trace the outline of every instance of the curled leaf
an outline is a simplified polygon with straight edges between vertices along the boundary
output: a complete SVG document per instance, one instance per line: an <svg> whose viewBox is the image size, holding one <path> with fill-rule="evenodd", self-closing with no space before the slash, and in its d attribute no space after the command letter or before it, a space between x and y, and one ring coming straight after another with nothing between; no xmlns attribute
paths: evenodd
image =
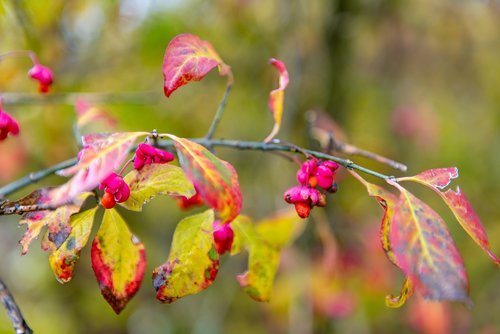
<svg viewBox="0 0 500 334"><path fill-rule="evenodd" d="M101 225L93 242L91 252L92 267L94 272L103 296L117 314L121 312L128 302L135 294L141 285L145 270L146 264L145 250L143 245L136 236L131 233L122 217L118 213L115 209L109 209L105 211Z"/></svg>
<svg viewBox="0 0 500 334"><path fill-rule="evenodd" d="M71 280L73 275L74 267L80 256L80 252L87 243L91 230L95 214L98 208L97 206L93 208L71 216L69 224L71 227L71 232L67 238L60 247L52 252L49 257L49 263L58 281L62 283L65 283Z"/></svg>
<svg viewBox="0 0 500 334"><path fill-rule="evenodd" d="M469 235L497 265L500 265L500 259L491 251L489 242L486 231L479 218L465 195L457 185L456 190L450 189L443 191L451 183L453 179L458 178L458 170L455 166L450 168L440 168L425 171L417 175L398 179L398 181L413 181L424 185L434 190L443 200L450 209L462 227Z"/></svg>
<svg viewBox="0 0 500 334"><path fill-rule="evenodd" d="M275 89L270 92L269 103L269 107L274 119L275 123L273 128L271 132L264 141L267 142L271 141L276 135L279 131L281 124L283 112L284 96L285 90L288 85L289 81L289 75L284 63L282 61L272 58L268 61L272 65L278 70L279 74L279 87Z"/></svg>
<svg viewBox="0 0 500 334"><path fill-rule="evenodd" d="M393 308L398 308L402 306L413 293L413 289L412 284L409 278L408 277L404 280L399 296L387 295L385 301L386 306Z"/></svg>
<svg viewBox="0 0 500 334"><path fill-rule="evenodd" d="M43 250L56 250L66 239L71 231L71 227L68 223L71 215L79 211L85 200L93 194L90 193L82 193L72 202L52 210L33 211L25 214L18 224L22 225L26 225L27 229L24 235L20 241L22 248L22 255L25 255L28 251L29 246L34 239L38 237L44 227L48 226L47 235L42 245ZM26 206L42 204L48 204L51 200L50 194L53 188L43 188L34 191L25 197L15 202L10 202L9 205L19 205Z"/></svg>
<svg viewBox="0 0 500 334"><path fill-rule="evenodd" d="M166 303L172 303L178 299L188 295L195 294L210 286L215 279L219 268L219 257L214 244L212 229L212 225L214 221L214 214L212 210L208 210L202 213L188 217L179 222L174 233L170 253L166 262L162 265L156 268L153 273L153 284L157 293L156 296L159 301Z"/></svg>
<svg viewBox="0 0 500 334"><path fill-rule="evenodd" d="M173 135L167 135L174 140L178 155L180 164L184 170L188 178L192 181L198 192L207 205L218 212L223 223L231 222L240 212L242 205L242 197L239 185L237 173L231 164L217 157L203 146L184 138L180 138Z"/></svg>
<svg viewBox="0 0 500 334"><path fill-rule="evenodd" d="M153 164L146 165L139 171L134 169L125 176L124 181L129 185L130 191L130 196L127 201L119 204L130 210L137 211L142 211L142 206L154 197L158 195L185 196L190 197L196 193L192 182L187 179L182 169L176 166L167 164Z"/></svg>
<svg viewBox="0 0 500 334"><path fill-rule="evenodd" d="M66 176L74 176L69 181L61 186L54 189L51 194L51 204L57 206L73 198L82 192L92 190L116 168L122 164L135 141L138 137L148 135L148 132L123 132L125 133L93 134L87 135L82 137L83 148L78 156L79 160L76 165L58 172L59 175Z"/></svg>
<svg viewBox="0 0 500 334"><path fill-rule="evenodd" d="M182 34L174 37L166 48L163 65L164 85L164 93L167 98L178 88L192 81L199 81L204 78L207 73L217 66L220 74L228 77L229 82L232 82L232 74L229 66L224 63L218 54L210 43L201 39L197 36L190 34Z"/></svg>

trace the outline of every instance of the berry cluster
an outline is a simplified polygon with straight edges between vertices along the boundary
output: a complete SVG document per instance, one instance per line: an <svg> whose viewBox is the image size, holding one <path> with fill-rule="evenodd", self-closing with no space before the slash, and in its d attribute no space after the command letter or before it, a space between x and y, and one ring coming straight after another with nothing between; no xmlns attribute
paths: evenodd
<svg viewBox="0 0 500 334"><path fill-rule="evenodd" d="M104 208L109 209L113 208L117 203L125 202L129 198L130 194L130 189L121 176L115 173L112 173L105 179L100 183L99 190L104 190L105 192L102 198L101 202Z"/></svg>
<svg viewBox="0 0 500 334"><path fill-rule="evenodd" d="M230 252L231 250L234 238L234 233L230 225L231 224L222 224L219 220L215 220L213 224L213 236L217 252L220 256L226 252Z"/></svg>
<svg viewBox="0 0 500 334"><path fill-rule="evenodd" d="M9 133L13 135L17 135L19 132L19 126L16 120L10 115L2 110L0 104L0 141L5 140L7 137Z"/></svg>
<svg viewBox="0 0 500 334"><path fill-rule="evenodd" d="M141 170L144 165L148 165L154 163L161 163L159 164L167 163L175 159L175 157L173 153L156 148L148 144L139 144L135 154L134 163L134 168L137 170Z"/></svg>
<svg viewBox="0 0 500 334"><path fill-rule="evenodd" d="M104 208L109 209L113 208L118 203L127 201L130 196L130 188L120 175L113 172L101 182L99 189L105 191L101 201ZM135 152L134 167L137 170L141 170L146 165L156 163L163 164L172 161L175 157L173 153L158 149L148 144L140 144ZM79 152L77 159L80 160L84 151L84 150Z"/></svg>
<svg viewBox="0 0 500 334"><path fill-rule="evenodd" d="M53 75L51 70L47 67L43 66L39 64L35 64L29 71L28 74L31 78L38 81L39 83L39 92L42 93L47 93L51 84L53 83Z"/></svg>
<svg viewBox="0 0 500 334"><path fill-rule="evenodd" d="M302 218L307 218L312 207L317 206L322 207L326 205L326 196L318 189L331 193L337 192L337 184L335 183L336 175L336 170L340 167L335 161L321 161L314 158L305 161L301 166L297 173L296 178L300 185L288 189L284 194L284 199L287 203L294 204L297 214Z"/></svg>

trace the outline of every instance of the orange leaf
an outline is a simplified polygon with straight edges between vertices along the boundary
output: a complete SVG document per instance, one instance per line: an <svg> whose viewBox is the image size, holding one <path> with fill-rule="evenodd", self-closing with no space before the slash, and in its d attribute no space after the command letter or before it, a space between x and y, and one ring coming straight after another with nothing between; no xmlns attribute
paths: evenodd
<svg viewBox="0 0 500 334"><path fill-rule="evenodd" d="M79 161L76 165L58 172L59 175L66 176L75 175L69 181L51 192L51 205L57 206L70 200L82 192L89 191L93 189L116 168L122 164L135 141L138 137L150 134L146 132L125 132L123 133L111 133L93 134L87 135L82 137L83 148L79 155Z"/></svg>
<svg viewBox="0 0 500 334"><path fill-rule="evenodd" d="M232 74L229 66L224 63L213 47L209 42L202 40L197 36L190 34L181 34L172 39L166 49L163 66L164 82L164 94L168 97L178 88L192 81L199 81L204 78L207 73L217 66L219 67L219 73L228 77L229 83L232 83Z"/></svg>
<svg viewBox="0 0 500 334"><path fill-rule="evenodd" d="M221 218L223 223L231 222L240 212L242 205L242 196L240 191L237 173L231 164L218 158L204 147L196 143L186 139L167 134L171 138L174 140L178 155L180 164L187 176L193 183L206 204L218 212Z"/></svg>
<svg viewBox="0 0 500 334"><path fill-rule="evenodd" d="M454 167L449 168L442 168L425 171L417 175L409 177L404 177L397 180L400 181L412 181L420 183L434 190L444 201L450 209L462 227L469 235L486 253L497 265L500 265L500 259L491 250L486 231L479 218L465 195L457 185L456 190L449 189L446 191L441 191L450 184L452 180L458 177L458 169Z"/></svg>
<svg viewBox="0 0 500 334"><path fill-rule="evenodd" d="M400 190L400 197L395 209L390 228L390 241L397 263L410 280L415 289L421 293L424 298L432 300L441 300L460 301L469 303L468 290L468 279L463 265L463 261L442 218L431 208L394 181L388 180L388 182Z"/></svg>
<svg viewBox="0 0 500 334"><path fill-rule="evenodd" d="M284 94L285 90L288 85L289 81L289 75L284 63L282 61L272 58L268 61L272 65L278 70L279 74L279 87L271 91L269 101L269 107L274 119L275 123L273 128L271 132L264 141L267 142L271 141L278 132L280 128L282 120L284 99Z"/></svg>
<svg viewBox="0 0 500 334"><path fill-rule="evenodd" d="M103 296L117 314L122 310L139 289L144 275L146 264L145 250L143 245L136 236L131 233L122 217L118 213L115 209L105 210L102 223L93 242L91 252L92 267L100 287Z"/></svg>

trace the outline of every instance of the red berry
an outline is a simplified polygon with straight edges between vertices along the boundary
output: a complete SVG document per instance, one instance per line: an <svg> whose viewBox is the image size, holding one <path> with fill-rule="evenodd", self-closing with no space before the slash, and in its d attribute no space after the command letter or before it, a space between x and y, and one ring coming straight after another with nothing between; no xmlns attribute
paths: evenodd
<svg viewBox="0 0 500 334"><path fill-rule="evenodd" d="M106 209L110 209L114 207L116 204L114 197L114 195L108 192L105 192L101 200L101 202L102 206Z"/></svg>
<svg viewBox="0 0 500 334"><path fill-rule="evenodd" d="M295 204L294 202L296 212L299 216L300 217L305 219L305 218L309 217L309 216L311 209L309 203L305 202L296 202Z"/></svg>

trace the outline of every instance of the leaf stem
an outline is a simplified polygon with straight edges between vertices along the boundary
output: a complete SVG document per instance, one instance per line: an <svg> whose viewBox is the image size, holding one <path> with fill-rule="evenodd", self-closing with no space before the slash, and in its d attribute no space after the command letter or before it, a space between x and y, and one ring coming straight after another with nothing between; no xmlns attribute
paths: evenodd
<svg viewBox="0 0 500 334"><path fill-rule="evenodd" d="M5 284L0 277L0 300L6 309L9 317L15 330L15 334L29 334L33 333L33 332L24 319L21 312L12 295Z"/></svg>
<svg viewBox="0 0 500 334"><path fill-rule="evenodd" d="M38 64L38 60L34 52L29 50L14 50L16 51L11 51L1 54L0 55L0 62L7 58L8 58L29 57L34 65Z"/></svg>
<svg viewBox="0 0 500 334"><path fill-rule="evenodd" d="M218 108L205 138L209 140L212 138L215 131L219 123L226 106L228 97L232 87L232 80L228 80L228 82L225 89L223 97L219 104Z"/></svg>

